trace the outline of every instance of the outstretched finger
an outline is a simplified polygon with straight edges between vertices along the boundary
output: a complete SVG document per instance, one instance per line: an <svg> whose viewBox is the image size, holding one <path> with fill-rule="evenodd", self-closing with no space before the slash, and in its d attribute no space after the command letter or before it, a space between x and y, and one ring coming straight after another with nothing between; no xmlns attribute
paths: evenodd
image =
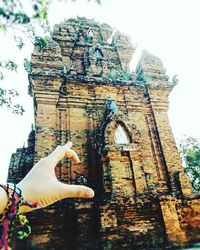
<svg viewBox="0 0 200 250"><path fill-rule="evenodd" d="M50 164L54 166L57 165L58 162L66 157L70 159L75 163L79 163L79 158L75 151L71 149L72 145L72 142L69 142L63 146L57 146L57 148L46 158L49 160Z"/></svg>
<svg viewBox="0 0 200 250"><path fill-rule="evenodd" d="M81 185L72 185L66 184L59 182L58 181L58 185L60 196L62 199L65 198L90 198L94 197L94 192L91 188Z"/></svg>

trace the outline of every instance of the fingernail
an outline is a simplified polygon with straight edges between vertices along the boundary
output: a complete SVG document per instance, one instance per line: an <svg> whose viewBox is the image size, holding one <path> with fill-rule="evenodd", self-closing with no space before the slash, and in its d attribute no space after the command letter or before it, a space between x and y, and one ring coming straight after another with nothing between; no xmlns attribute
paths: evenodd
<svg viewBox="0 0 200 250"><path fill-rule="evenodd" d="M94 197L94 191L92 190L90 190L86 192L86 196L87 198L91 198Z"/></svg>

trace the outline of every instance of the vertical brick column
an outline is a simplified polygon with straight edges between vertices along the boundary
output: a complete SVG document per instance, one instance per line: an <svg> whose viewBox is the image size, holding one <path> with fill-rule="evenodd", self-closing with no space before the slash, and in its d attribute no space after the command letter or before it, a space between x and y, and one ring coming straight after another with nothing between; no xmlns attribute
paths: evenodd
<svg viewBox="0 0 200 250"><path fill-rule="evenodd" d="M169 198L168 200L160 202L162 212L165 225L166 232L167 238L170 244L175 245L180 245L187 241L186 233L185 232L181 227L178 216L176 208L176 200L172 198Z"/></svg>
<svg viewBox="0 0 200 250"><path fill-rule="evenodd" d="M172 192L176 190L175 181L175 173L180 172L180 181L183 194L190 194L191 190L189 182L184 172L181 162L180 155L178 151L174 137L169 123L167 111L168 111L168 96L172 88L168 87L163 88L154 87L150 86L149 91L152 113L153 118L155 123L155 129L158 136L161 151L163 159L163 163L165 166L167 176L169 173L169 180L171 183ZM162 90L162 95L160 94Z"/></svg>
<svg viewBox="0 0 200 250"><path fill-rule="evenodd" d="M57 143L56 138L56 134L55 134L57 126L57 110L56 105L58 101L58 94L56 93L49 93L47 92L43 94L41 93L36 93L35 96L35 100L37 104L36 117L35 116L36 129L35 156L35 162L37 162L41 157L45 157L46 156L55 148Z"/></svg>

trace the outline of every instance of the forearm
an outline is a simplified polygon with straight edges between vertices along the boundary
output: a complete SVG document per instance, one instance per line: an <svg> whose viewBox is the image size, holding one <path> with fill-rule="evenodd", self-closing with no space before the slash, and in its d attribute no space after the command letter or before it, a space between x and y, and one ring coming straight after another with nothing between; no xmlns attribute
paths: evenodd
<svg viewBox="0 0 200 250"><path fill-rule="evenodd" d="M5 210L7 206L8 198L5 190L1 187L0 188L0 214L4 213Z"/></svg>

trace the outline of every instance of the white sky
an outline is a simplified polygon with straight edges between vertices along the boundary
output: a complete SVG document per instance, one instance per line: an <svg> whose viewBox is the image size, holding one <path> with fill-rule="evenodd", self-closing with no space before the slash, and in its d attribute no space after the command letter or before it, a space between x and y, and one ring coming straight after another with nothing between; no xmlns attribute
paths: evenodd
<svg viewBox="0 0 200 250"><path fill-rule="evenodd" d="M142 49L146 49L151 53L158 57L162 60L170 78L176 73L179 79L179 83L174 89L170 96L169 118L175 137L180 138L183 134L196 136L200 139L200 118L198 112L200 105L200 85L198 75L199 70L200 48L200 35L199 31L200 19L199 11L200 7L200 0L102 0L102 7L92 2L88 4L86 0L78 0L75 2L54 0L50 10L49 17L51 26L71 17L82 16L93 18L97 21L104 22L127 34L131 37L133 44L137 44L137 50L133 58L132 65L135 67L140 56ZM0 182L5 181L10 157L12 153L16 151L17 147L22 147L27 140L33 120L33 113L32 98L28 96L27 91L28 82L26 73L23 69L23 58L30 58L33 47L29 44L21 51L16 47L12 40L11 36L0 34L0 58L6 59L10 58L18 62L21 66L17 73L6 75L6 81L0 83L2 87L6 86L12 88L16 88L20 94L18 101L24 105L26 112L22 117L13 115L8 109L0 108L0 115L1 119L0 126Z"/></svg>

